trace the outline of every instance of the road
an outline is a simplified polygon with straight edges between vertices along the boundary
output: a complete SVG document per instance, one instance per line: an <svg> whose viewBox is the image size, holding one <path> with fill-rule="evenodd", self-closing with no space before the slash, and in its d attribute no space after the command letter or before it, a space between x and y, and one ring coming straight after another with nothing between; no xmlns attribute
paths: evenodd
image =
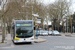
<svg viewBox="0 0 75 50"><path fill-rule="evenodd" d="M10 44L6 47L0 49L1 50L75 50L75 37L71 37L59 36L40 36L40 38L43 38L48 40L45 42L40 43L26 44L18 44L14 45L10 40L11 44Z"/></svg>

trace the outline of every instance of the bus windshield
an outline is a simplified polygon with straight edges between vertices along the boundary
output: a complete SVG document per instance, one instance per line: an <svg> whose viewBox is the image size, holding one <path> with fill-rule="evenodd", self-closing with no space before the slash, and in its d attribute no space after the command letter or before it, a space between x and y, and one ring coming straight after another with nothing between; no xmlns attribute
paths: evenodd
<svg viewBox="0 0 75 50"><path fill-rule="evenodd" d="M23 26L16 26L16 37L22 38L26 38L34 36L33 35L33 30L32 26L27 26L29 27Z"/></svg>

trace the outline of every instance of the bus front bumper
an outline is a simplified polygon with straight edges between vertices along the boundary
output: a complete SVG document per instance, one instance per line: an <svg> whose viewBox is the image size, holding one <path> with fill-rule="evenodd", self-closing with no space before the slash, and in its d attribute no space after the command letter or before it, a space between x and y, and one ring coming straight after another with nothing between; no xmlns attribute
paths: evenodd
<svg viewBox="0 0 75 50"><path fill-rule="evenodd" d="M18 40L14 40L14 43L18 43L25 42L34 42L34 39L20 39Z"/></svg>

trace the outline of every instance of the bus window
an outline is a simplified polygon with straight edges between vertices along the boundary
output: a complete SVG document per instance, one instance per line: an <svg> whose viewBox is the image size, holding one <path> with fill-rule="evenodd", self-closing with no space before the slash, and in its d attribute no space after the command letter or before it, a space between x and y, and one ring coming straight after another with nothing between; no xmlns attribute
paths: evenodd
<svg viewBox="0 0 75 50"><path fill-rule="evenodd" d="M29 37L33 36L33 31L32 27L22 27L24 26L20 27L17 26L16 29L16 33L17 37L24 38L25 37Z"/></svg>

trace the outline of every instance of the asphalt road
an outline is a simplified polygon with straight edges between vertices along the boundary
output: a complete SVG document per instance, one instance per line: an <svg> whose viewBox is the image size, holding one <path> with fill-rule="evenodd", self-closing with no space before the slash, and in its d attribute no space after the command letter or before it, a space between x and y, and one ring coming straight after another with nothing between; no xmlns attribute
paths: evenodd
<svg viewBox="0 0 75 50"><path fill-rule="evenodd" d="M45 42L39 43L25 44L18 44L14 45L11 41L8 41L12 43L11 44L7 44L9 45L0 49L1 50L75 50L75 37L71 37L59 36L40 36L40 38L43 38L48 40Z"/></svg>

